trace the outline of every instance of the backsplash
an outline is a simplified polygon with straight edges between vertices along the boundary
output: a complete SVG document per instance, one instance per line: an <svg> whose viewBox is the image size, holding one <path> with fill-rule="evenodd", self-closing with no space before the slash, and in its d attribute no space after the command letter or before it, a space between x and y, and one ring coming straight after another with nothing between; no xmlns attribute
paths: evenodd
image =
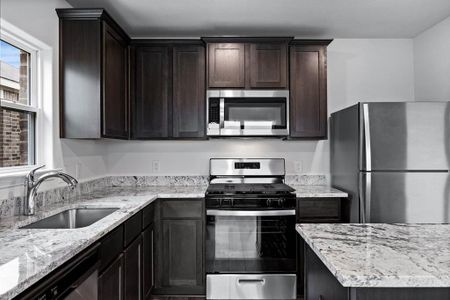
<svg viewBox="0 0 450 300"><path fill-rule="evenodd" d="M167 186L165 185L174 186L202 185L208 185L208 176L113 176L108 178L109 182L111 186Z"/></svg>
<svg viewBox="0 0 450 300"><path fill-rule="evenodd" d="M134 186L138 187L153 186L203 186L208 184L208 176L110 176L102 178L81 182L74 191L67 187L61 187L41 192L36 196L36 209L48 206L57 203L69 203L75 200L79 200L80 196L105 187L109 187ZM6 199L0 199L0 217L8 217L23 214L23 192L8 196ZM286 175L286 183L289 185L328 185L327 178L325 175Z"/></svg>
<svg viewBox="0 0 450 300"><path fill-rule="evenodd" d="M286 175L285 178L285 183L289 185L326 185L328 184L327 177L324 175Z"/></svg>

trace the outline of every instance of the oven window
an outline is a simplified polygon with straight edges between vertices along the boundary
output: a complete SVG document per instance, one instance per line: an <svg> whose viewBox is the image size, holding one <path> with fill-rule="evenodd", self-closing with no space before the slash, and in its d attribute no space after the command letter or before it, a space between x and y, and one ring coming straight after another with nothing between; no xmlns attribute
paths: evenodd
<svg viewBox="0 0 450 300"><path fill-rule="evenodd" d="M244 128L244 121L251 121L255 122L262 121L268 121L272 122L272 129L286 129L286 98L226 98L224 102L224 113L225 121L241 121L241 127Z"/></svg>
<svg viewBox="0 0 450 300"><path fill-rule="evenodd" d="M207 273L273 273L296 272L296 249L295 216L270 216L260 217L216 216L207 216L207 223L206 249L207 259Z"/></svg>

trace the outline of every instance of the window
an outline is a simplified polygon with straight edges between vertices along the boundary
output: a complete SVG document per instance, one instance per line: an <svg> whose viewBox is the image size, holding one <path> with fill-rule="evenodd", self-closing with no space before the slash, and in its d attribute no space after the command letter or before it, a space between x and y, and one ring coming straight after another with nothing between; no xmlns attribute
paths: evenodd
<svg viewBox="0 0 450 300"><path fill-rule="evenodd" d="M35 164L35 130L37 109L36 104L32 91L33 89L33 71L34 52L29 50L25 50L23 46L1 39L0 42L0 168L11 167L26 166Z"/></svg>

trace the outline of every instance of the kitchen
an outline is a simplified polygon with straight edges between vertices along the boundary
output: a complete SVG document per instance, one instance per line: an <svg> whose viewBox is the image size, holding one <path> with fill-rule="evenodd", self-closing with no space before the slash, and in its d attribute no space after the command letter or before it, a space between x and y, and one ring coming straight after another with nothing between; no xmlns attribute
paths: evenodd
<svg viewBox="0 0 450 300"><path fill-rule="evenodd" d="M448 203L448 98L450 7L449 1L435 0L425 7L418 1L368 3L331 1L244 2L191 1L175 2L52 0L1 0L1 104L0 229L0 299L165 299L169 298L254 299L449 299ZM45 163L44 169L29 172ZM15 133L20 142L11 142Z"/></svg>

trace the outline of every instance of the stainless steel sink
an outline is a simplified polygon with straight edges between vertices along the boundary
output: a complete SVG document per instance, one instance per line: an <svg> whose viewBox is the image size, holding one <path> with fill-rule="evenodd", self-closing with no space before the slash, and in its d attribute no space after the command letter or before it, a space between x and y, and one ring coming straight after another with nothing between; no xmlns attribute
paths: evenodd
<svg viewBox="0 0 450 300"><path fill-rule="evenodd" d="M96 222L112 213L119 208L75 208L73 209L66 210L52 216L43 219L19 228L26 229L72 229L85 227L90 225Z"/></svg>

